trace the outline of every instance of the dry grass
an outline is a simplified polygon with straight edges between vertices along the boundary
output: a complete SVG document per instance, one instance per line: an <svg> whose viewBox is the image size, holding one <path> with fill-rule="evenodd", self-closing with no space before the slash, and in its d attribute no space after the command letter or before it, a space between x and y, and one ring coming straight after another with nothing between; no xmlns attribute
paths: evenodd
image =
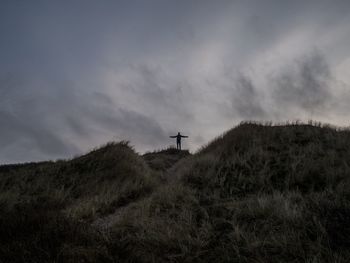
<svg viewBox="0 0 350 263"><path fill-rule="evenodd" d="M138 156L126 143L110 144L74 160L4 167L0 167L0 237L0 259L4 262L314 262L347 262L350 257L350 175L350 134L348 130L315 123L303 124L299 123L279 124L243 123L218 138L191 156L171 149ZM109 228L102 232L90 223L108 216L114 217ZM165 172L172 177L169 181L163 176Z"/></svg>
<svg viewBox="0 0 350 263"><path fill-rule="evenodd" d="M157 171L164 172L168 170L170 168L176 163L180 160L191 155L188 150L179 150L175 148L171 147L168 148L163 150L145 153L143 156L144 160L146 161L150 168Z"/></svg>

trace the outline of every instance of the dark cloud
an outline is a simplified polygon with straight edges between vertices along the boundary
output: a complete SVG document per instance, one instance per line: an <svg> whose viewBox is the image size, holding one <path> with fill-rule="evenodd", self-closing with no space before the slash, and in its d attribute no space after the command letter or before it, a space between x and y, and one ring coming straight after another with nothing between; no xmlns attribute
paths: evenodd
<svg viewBox="0 0 350 263"><path fill-rule="evenodd" d="M320 52L315 51L296 61L294 65L285 68L284 72L280 72L279 75L272 79L271 80L275 87L272 93L277 103L284 107L293 107L302 109L308 111L317 111L324 110L324 107L331 102L332 98L331 88L332 78L329 66L324 56Z"/></svg>
<svg viewBox="0 0 350 263"><path fill-rule="evenodd" d="M236 79L235 83L235 88L233 92L232 105L234 112L238 118L247 119L252 120L253 119L257 120L262 119L266 116L266 112L262 105L262 95L258 91L254 85L251 79L246 76L242 74Z"/></svg>
<svg viewBox="0 0 350 263"><path fill-rule="evenodd" d="M162 116L171 118L175 115L185 120L194 120L191 111L191 106L188 102L194 99L190 88L184 81L178 80L171 80L169 76L162 67L153 67L146 64L139 64L141 65L132 66L128 69L132 73L132 77L123 82L115 82L116 87L123 89L123 93L133 97L133 98L137 99L138 103L144 106L151 115L151 116L158 117Z"/></svg>
<svg viewBox="0 0 350 263"><path fill-rule="evenodd" d="M31 159L33 154L36 158L45 159L57 157L62 157L72 152L77 152L77 147L64 140L60 133L60 131L53 128L44 116L48 112L35 111L35 104L40 102L40 101L21 99L16 93L16 97L12 98L8 96L4 99L16 100L16 102L12 102L8 108L4 103L0 110L0 125L1 129L0 144L0 148L4 150L0 152L0 160L14 160L19 161ZM0 103L4 101L0 99Z"/></svg>
<svg viewBox="0 0 350 263"><path fill-rule="evenodd" d="M226 72L225 76L228 83L232 82L232 87L225 89L228 94L227 99L231 102L221 107L223 113L226 116L240 120L270 120L281 121L289 119L320 118L338 112L344 112L345 102L349 96L348 92L349 86L343 84L341 89L339 88L340 84L334 77L327 60L322 52L314 50L309 53L300 57L294 59L277 70L272 74L267 74L262 76L257 84L253 83L254 77L247 74L239 73L236 78L231 76L235 74Z"/></svg>
<svg viewBox="0 0 350 263"><path fill-rule="evenodd" d="M0 124L1 130L0 147L7 150L0 152L0 159L4 160L27 161L31 160L32 156L25 156L22 152L27 152L39 159L51 159L67 157L82 152L86 147L73 139L78 137L93 138L102 132L100 136L105 137L105 141L113 139L135 141L145 145L155 145L165 142L166 135L163 130L155 120L139 113L117 107L111 98L100 92L89 93L78 90L73 86L62 87L56 92L47 93L38 91L36 86L31 81L18 77L19 81L13 76L5 76L0 83L1 90ZM102 133L108 131L111 137ZM88 145L91 149L94 145Z"/></svg>
<svg viewBox="0 0 350 263"><path fill-rule="evenodd" d="M305 119L312 118L340 125L346 124L348 119L349 78L350 2L343 0L301 0L291 1L267 0L227 1L194 0L164 1L159 0L141 1L60 1L55 3L39 0L34 2L3 0L0 10L0 146L0 162L26 161L66 157L85 151L112 139L130 140L137 150L142 151L165 147L170 143L168 135L179 131L191 136L184 146L194 150L243 119L282 121L288 119Z"/></svg>

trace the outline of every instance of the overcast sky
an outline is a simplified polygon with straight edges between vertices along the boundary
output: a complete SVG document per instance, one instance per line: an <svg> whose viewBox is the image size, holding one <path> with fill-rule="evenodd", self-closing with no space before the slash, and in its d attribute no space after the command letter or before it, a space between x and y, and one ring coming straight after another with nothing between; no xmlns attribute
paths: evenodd
<svg viewBox="0 0 350 263"><path fill-rule="evenodd" d="M213 0L157 0L122 1L88 0L52 1L0 0L0 163L34 161L72 157L112 140L129 140L138 152L164 148L175 143L168 137L180 131L191 138L184 140L184 147L193 151L243 120L267 120L276 121L312 119L348 127L350 116L350 0L284 0L227 1Z"/></svg>

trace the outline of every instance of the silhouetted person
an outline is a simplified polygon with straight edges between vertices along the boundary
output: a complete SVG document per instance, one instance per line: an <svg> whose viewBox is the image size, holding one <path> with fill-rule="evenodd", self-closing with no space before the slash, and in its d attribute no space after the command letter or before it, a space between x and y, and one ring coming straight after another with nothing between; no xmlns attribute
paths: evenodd
<svg viewBox="0 0 350 263"><path fill-rule="evenodd" d="M184 136L179 133L181 132L178 132L178 134L174 136L170 136L170 138L176 138L177 145L177 149L180 150L181 150L181 138L188 138L188 136Z"/></svg>

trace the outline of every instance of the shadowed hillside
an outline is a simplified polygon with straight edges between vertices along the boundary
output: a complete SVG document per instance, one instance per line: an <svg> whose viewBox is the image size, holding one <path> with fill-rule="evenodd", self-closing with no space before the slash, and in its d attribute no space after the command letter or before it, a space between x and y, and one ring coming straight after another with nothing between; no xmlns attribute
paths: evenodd
<svg viewBox="0 0 350 263"><path fill-rule="evenodd" d="M8 165L0 167L0 237L0 256L1 262L44 262L51 261L65 262L68 260L85 259L89 262L95 262L99 258L106 260L104 242L98 232L89 225L95 219L111 213L123 206L149 195L158 183L158 176L152 173L142 158L135 153L125 142L108 144L87 154L69 161L46 162L17 165Z"/></svg>
<svg viewBox="0 0 350 263"><path fill-rule="evenodd" d="M189 156L190 154L188 150L179 150L175 148L169 148L167 149L158 151L150 152L147 153L143 155L144 160L146 161L150 168L160 171L165 171L170 168L177 162L183 158Z"/></svg>
<svg viewBox="0 0 350 263"><path fill-rule="evenodd" d="M125 143L112 143L74 160L5 166L0 167L0 259L4 262L239 262L347 262L350 257L350 174L350 132L320 125L284 125L276 126L246 123L240 125L214 140L195 154L169 149L139 156ZM168 177L161 176L167 170Z"/></svg>

